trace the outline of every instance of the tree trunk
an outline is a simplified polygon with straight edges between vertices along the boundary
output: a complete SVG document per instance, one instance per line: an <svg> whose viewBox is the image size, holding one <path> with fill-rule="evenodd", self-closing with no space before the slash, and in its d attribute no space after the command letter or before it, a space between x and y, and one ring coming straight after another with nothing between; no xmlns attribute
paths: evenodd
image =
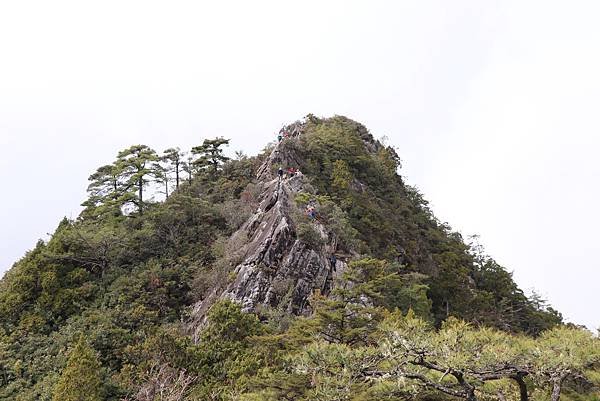
<svg viewBox="0 0 600 401"><path fill-rule="evenodd" d="M551 397L551 401L559 401L561 393L563 381L564 381L565 377L566 376L562 375L553 379L553 387Z"/></svg>
<svg viewBox="0 0 600 401"><path fill-rule="evenodd" d="M139 201L139 206L138 204L139 210L139 214L142 215L143 213L143 181L141 177L138 182L138 187L139 195L138 193Z"/></svg>
<svg viewBox="0 0 600 401"><path fill-rule="evenodd" d="M176 190L180 189L179 188L179 180L180 182L179 173L179 161L177 161L175 162L176 182Z"/></svg>

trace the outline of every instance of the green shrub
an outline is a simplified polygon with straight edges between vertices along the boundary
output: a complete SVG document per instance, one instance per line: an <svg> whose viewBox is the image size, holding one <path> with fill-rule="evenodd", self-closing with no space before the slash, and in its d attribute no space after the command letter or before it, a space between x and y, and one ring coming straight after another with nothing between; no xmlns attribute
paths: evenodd
<svg viewBox="0 0 600 401"><path fill-rule="evenodd" d="M307 245L311 249L318 250L324 245L324 241L319 232L315 229L313 225L309 223L299 223L297 230L297 235L300 241Z"/></svg>

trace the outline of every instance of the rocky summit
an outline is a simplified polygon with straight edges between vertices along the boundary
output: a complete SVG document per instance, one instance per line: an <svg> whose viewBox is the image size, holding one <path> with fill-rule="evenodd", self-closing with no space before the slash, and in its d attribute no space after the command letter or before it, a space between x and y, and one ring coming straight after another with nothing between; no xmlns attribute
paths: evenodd
<svg viewBox="0 0 600 401"><path fill-rule="evenodd" d="M236 257L242 260L233 267L234 280L224 288L215 288L207 298L198 302L194 309L194 317L201 320L208 309L216 300L224 297L239 303L245 311L253 311L257 305L281 308L292 314L310 314L309 298L316 290L325 296L330 293L334 282L339 278L345 269L346 261L336 258L332 263L332 257L338 251L336 235L315 218L312 224L323 244L319 249L315 249L298 238L296 224L292 215L295 204L295 197L304 190L309 181L299 168L304 162L299 154L282 140L271 150L269 155L258 169L256 176L257 184L261 195L256 210L239 229L230 237L230 248L236 247ZM304 130L304 124L298 123L284 128L289 133L289 139L299 140ZM279 176L277 166L286 166L286 172Z"/></svg>
<svg viewBox="0 0 600 401"><path fill-rule="evenodd" d="M474 239L467 239L435 217L423 195L400 176L401 160L395 147L378 140L362 124L342 116L327 118L309 115L280 129L259 155L228 157L229 138L205 138L187 151L174 146L161 152L139 143L117 152L115 159L98 167L89 177L88 194L76 219L63 219L48 240L41 240L0 280L0 401L266 401L467 400L546 400L598 401L600 354L599 339L584 328L564 323L561 314L536 295L528 296L516 285L510 272L496 262Z"/></svg>

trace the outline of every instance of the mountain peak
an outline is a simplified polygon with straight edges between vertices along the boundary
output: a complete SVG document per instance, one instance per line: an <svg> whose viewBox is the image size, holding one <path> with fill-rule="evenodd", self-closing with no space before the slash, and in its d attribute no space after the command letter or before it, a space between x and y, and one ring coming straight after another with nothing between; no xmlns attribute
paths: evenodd
<svg viewBox="0 0 600 401"><path fill-rule="evenodd" d="M283 128L272 145L261 156L229 158L222 152L227 138L207 139L188 153L172 147L159 154L145 144L119 151L116 160L92 173L84 210L76 220L63 220L48 241L41 241L0 280L0 400L36 400L76 380L64 350L83 348L97 370L86 377L92 383L105 374L109 381L107 400L138 399L157 384L172 389L183 384L194 387L192 399L207 399L231 385L241 392L248 390L239 378L239 364L254 381L266 367L288 376L285 360L306 344L320 356L323 344L330 348L335 366L341 361L344 372L353 367L339 358L339 351L361 354L364 346L371 347L368 352L388 352L373 341L388 330L391 339L408 324L415 324L401 341L413 340L413 328L418 329L417 338L454 339L458 330L485 327L474 335L494 333L495 339L513 333L537 335L561 323L561 315L538 298L528 299L504 268L435 218L422 195L398 176L399 158L394 149L374 139L366 127L345 117L320 118L310 115ZM254 359L265 350L259 336L272 333L270 341L290 343L277 350L284 359ZM311 391L313 375L303 372L301 392Z"/></svg>
<svg viewBox="0 0 600 401"><path fill-rule="evenodd" d="M302 141L307 127L307 122L297 122L284 127L280 132L278 141L258 170L256 177L260 195L257 208L242 226L228 239L228 249L236 250L228 257L231 267L230 282L214 289L207 297L196 304L193 314L195 322L201 322L207 310L217 299L228 298L241 304L246 311L250 311L261 305L283 309L292 314L306 314L310 312L309 298L316 290L325 295L329 294L336 278L345 270L346 262L334 255L338 252L336 235L324 225L319 215L317 198L309 198L306 204L298 204L296 197L300 194L308 194L307 190L312 191L309 178L299 169L305 164L298 146ZM311 236L311 240L302 238L302 234Z"/></svg>

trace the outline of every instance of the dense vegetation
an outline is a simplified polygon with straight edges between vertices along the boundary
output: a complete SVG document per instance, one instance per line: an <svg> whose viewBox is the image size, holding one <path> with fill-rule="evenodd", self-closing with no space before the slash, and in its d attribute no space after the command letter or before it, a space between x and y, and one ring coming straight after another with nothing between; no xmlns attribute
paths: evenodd
<svg viewBox="0 0 600 401"><path fill-rule="evenodd" d="M395 150L374 140L362 125L342 117L323 119L308 115L300 137L286 139L282 144L302 155L296 166L311 180L311 186L295 200L300 207L309 200L317 202L321 219L336 235L351 261L343 282L328 298L315 293L310 301L314 314L298 318L278 309L264 307L251 314L226 300L213 305L197 342L190 337L187 323L191 305L228 277L225 240L244 222L258 202L254 174L269 152L253 157L226 158L222 149L229 141L218 137L192 149L189 157L175 147L159 155L145 144L121 150L113 163L103 166L90 176L89 196L78 219L62 221L48 242L41 241L0 280L0 400L32 401L37 400L306 400L495 399L504 400L549 399L596 400L600 373L600 341L585 330L563 324L560 315L538 298L529 298L516 286L509 272L434 217L422 196L396 175L401 162ZM312 242L310 221L302 221L297 234Z"/></svg>

